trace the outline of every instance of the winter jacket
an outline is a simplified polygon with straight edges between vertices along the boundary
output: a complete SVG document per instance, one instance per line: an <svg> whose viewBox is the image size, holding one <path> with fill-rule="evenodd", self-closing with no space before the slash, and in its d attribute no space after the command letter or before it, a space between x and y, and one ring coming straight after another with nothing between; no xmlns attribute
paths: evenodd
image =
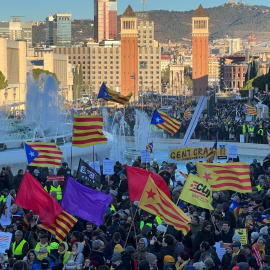
<svg viewBox="0 0 270 270"><path fill-rule="evenodd" d="M83 264L84 258L83 252L84 246L82 243L78 242L77 243L78 245L76 253L73 257L72 259L72 253L70 254L69 259L70 260L74 260L74 262L78 265Z"/></svg>

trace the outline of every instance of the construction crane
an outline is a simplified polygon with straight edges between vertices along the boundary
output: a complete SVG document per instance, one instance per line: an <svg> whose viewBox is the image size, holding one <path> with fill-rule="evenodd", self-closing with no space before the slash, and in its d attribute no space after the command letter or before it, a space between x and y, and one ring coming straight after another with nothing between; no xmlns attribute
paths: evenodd
<svg viewBox="0 0 270 270"><path fill-rule="evenodd" d="M22 17L26 17L24 16L9 16L13 18L13 21L21 21L17 18Z"/></svg>

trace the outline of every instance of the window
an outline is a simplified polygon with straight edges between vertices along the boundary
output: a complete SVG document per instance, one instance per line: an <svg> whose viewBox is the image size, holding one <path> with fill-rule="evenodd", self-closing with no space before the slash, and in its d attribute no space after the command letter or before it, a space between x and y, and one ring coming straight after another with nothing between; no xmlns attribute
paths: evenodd
<svg viewBox="0 0 270 270"><path fill-rule="evenodd" d="M147 61L139 61L139 69L147 69Z"/></svg>

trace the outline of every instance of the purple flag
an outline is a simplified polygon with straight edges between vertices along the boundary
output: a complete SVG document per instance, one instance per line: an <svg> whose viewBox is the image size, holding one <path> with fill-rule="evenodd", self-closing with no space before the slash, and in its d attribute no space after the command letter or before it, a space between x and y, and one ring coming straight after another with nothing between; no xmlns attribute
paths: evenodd
<svg viewBox="0 0 270 270"><path fill-rule="evenodd" d="M61 206L63 210L71 214L91 222L99 226L103 224L103 217L107 208L110 204L113 198L111 196L107 195L102 192L90 189L77 182L69 176L67 179L62 201Z"/></svg>

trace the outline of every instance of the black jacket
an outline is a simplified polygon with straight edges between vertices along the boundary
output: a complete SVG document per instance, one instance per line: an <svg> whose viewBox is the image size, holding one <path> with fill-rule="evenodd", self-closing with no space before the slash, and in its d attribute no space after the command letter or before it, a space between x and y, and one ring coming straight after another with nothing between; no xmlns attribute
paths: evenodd
<svg viewBox="0 0 270 270"><path fill-rule="evenodd" d="M232 259L232 254L230 254L226 252L222 257L221 264L223 270L229 270L230 268L231 263Z"/></svg>
<svg viewBox="0 0 270 270"><path fill-rule="evenodd" d="M20 185L23 177L23 175L18 174L13 178L12 183L12 188L16 190L17 192L18 190Z"/></svg>
<svg viewBox="0 0 270 270"><path fill-rule="evenodd" d="M95 250L92 250L89 255L89 257L92 259L90 260L95 260L100 264L98 265L103 265L105 264L103 252Z"/></svg>
<svg viewBox="0 0 270 270"><path fill-rule="evenodd" d="M199 249L200 247L200 244L204 241L211 242L211 240L214 244L215 240L214 233L210 231L208 231L203 228L202 229L202 230L197 232L195 235L194 239L192 241L192 249L195 254Z"/></svg>
<svg viewBox="0 0 270 270"><path fill-rule="evenodd" d="M158 262L157 261L157 266L159 270L162 270L164 265L164 257L167 255L174 256L174 245L167 246L159 248L161 247L157 244L153 245L150 245L149 250L149 252L154 254L155 255L156 255Z"/></svg>

